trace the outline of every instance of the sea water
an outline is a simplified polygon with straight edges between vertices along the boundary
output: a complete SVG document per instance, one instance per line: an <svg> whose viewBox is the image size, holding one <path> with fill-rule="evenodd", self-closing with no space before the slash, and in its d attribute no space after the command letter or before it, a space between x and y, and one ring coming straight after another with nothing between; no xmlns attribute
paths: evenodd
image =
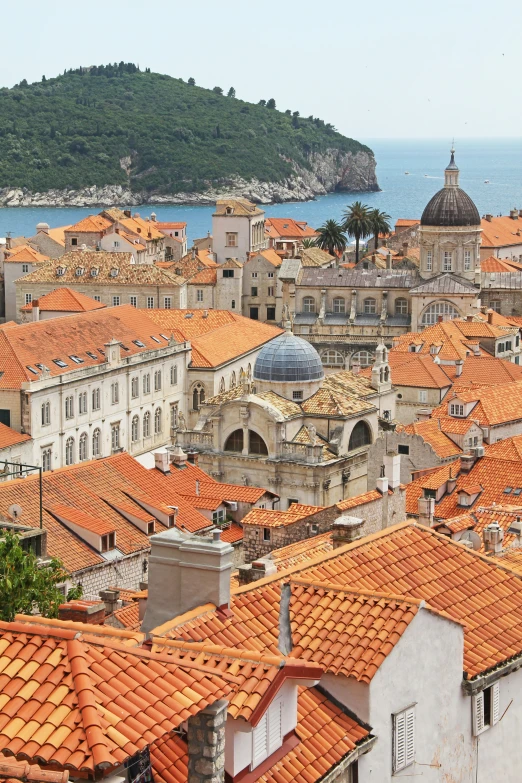
<svg viewBox="0 0 522 783"><path fill-rule="evenodd" d="M313 201L289 203L266 206L267 216L292 218L305 221L316 228L330 218L340 220L345 209L355 200L360 200L372 208L379 208L390 215L393 223L399 218L420 218L424 207L434 193L443 186L443 170L449 161L451 140L379 139L363 139L373 149L377 163L377 176L381 191L373 193L336 193L321 197ZM522 138L476 139L460 140L455 143L457 163L460 169L460 184L475 202L480 214L508 214L513 207L522 208ZM46 222L52 227L72 224L89 214L99 212L101 208L45 208L22 207L18 208L0 208L0 236L33 236L37 222ZM158 221L186 221L189 241L205 236L211 229L213 206L185 206L146 205L132 208L144 217L155 211Z"/></svg>

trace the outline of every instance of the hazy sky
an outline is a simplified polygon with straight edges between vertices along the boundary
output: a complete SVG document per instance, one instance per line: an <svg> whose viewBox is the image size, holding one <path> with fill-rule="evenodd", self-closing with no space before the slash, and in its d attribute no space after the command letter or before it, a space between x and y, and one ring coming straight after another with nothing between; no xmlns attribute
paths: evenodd
<svg viewBox="0 0 522 783"><path fill-rule="evenodd" d="M25 77L29 82L56 75L66 68L124 60L139 63L140 67L186 79L192 76L202 86L236 87L237 97L255 102L273 97L279 109L299 110L301 114L318 116L352 137L422 137L519 136L521 132L520 77L522 70L522 3L512 0L413 0L358 2L351 0L265 0L261 2L201 0L108 1L42 0L0 0L2 12L2 56L0 60L0 86L11 86Z"/></svg>

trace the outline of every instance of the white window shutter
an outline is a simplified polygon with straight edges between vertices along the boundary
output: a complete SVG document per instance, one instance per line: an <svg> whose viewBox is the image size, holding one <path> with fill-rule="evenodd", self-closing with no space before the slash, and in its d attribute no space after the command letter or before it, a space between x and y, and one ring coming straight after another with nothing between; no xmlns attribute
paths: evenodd
<svg viewBox="0 0 522 783"><path fill-rule="evenodd" d="M405 711L405 724L406 746L406 758L405 767L413 763L415 756L415 713L413 707Z"/></svg>
<svg viewBox="0 0 522 783"><path fill-rule="evenodd" d="M500 716L500 684L497 680L491 687L491 714L490 718L492 726L499 722Z"/></svg>
<svg viewBox="0 0 522 783"><path fill-rule="evenodd" d="M404 768L406 761L406 716L404 712L394 715L394 771L398 771Z"/></svg>
<svg viewBox="0 0 522 783"><path fill-rule="evenodd" d="M268 756L276 750L281 747L282 741L282 703L279 701L271 704L268 713Z"/></svg>
<svg viewBox="0 0 522 783"><path fill-rule="evenodd" d="M253 730L252 735L252 769L259 765L269 754L267 752L267 740L268 718L268 714L266 711L262 718L258 724Z"/></svg>
<svg viewBox="0 0 522 783"><path fill-rule="evenodd" d="M475 695L472 702L473 706L473 734L476 736L480 734L484 729L484 693L480 692Z"/></svg>

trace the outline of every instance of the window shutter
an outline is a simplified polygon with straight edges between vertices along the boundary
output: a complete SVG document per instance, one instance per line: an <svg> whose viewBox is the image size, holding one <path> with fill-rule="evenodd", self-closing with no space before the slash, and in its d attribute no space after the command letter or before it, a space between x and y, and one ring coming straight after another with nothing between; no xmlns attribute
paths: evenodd
<svg viewBox="0 0 522 783"><path fill-rule="evenodd" d="M414 708L411 708L405 711L405 725L406 747L406 758L405 767L413 763L415 755L415 717Z"/></svg>
<svg viewBox="0 0 522 783"><path fill-rule="evenodd" d="M484 729L484 693L480 692L473 697L473 734L476 736L480 734Z"/></svg>
<svg viewBox="0 0 522 783"><path fill-rule="evenodd" d="M394 718L394 771L398 771L404 768L406 757L406 716L404 712L397 714Z"/></svg>
<svg viewBox="0 0 522 783"><path fill-rule="evenodd" d="M268 756L267 749L268 712L266 712L257 726L254 728L252 736L253 747L252 752L252 769L259 765Z"/></svg>
<svg viewBox="0 0 522 783"><path fill-rule="evenodd" d="M494 725L499 722L500 716L500 684L497 680L492 686L491 689L491 725Z"/></svg>
<svg viewBox="0 0 522 783"><path fill-rule="evenodd" d="M282 741L282 704L279 700L271 705L268 711L268 756L276 750L281 747Z"/></svg>

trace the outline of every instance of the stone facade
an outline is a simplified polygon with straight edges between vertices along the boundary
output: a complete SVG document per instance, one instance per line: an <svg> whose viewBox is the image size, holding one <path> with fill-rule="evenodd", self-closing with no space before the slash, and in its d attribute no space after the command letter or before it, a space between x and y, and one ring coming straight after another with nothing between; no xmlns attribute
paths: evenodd
<svg viewBox="0 0 522 783"><path fill-rule="evenodd" d="M227 716L227 702L221 699L188 719L187 739L188 749L188 783L223 783L225 776L225 728Z"/></svg>
<svg viewBox="0 0 522 783"><path fill-rule="evenodd" d="M142 583L147 580L148 562L150 548L139 552L97 565L90 568L78 571L65 583L65 592L79 583L83 588L83 597L87 599L96 599L102 590L106 590L111 586L117 584L132 590L139 590Z"/></svg>
<svg viewBox="0 0 522 783"><path fill-rule="evenodd" d="M406 432L390 432L380 435L370 448L368 458L368 482L370 486L374 484L379 476L381 466L385 456L389 451L398 452L401 456L400 480L404 484L411 483L413 471L434 467L454 461L458 457L458 453L446 458L441 458L430 444L419 435L413 435Z"/></svg>

